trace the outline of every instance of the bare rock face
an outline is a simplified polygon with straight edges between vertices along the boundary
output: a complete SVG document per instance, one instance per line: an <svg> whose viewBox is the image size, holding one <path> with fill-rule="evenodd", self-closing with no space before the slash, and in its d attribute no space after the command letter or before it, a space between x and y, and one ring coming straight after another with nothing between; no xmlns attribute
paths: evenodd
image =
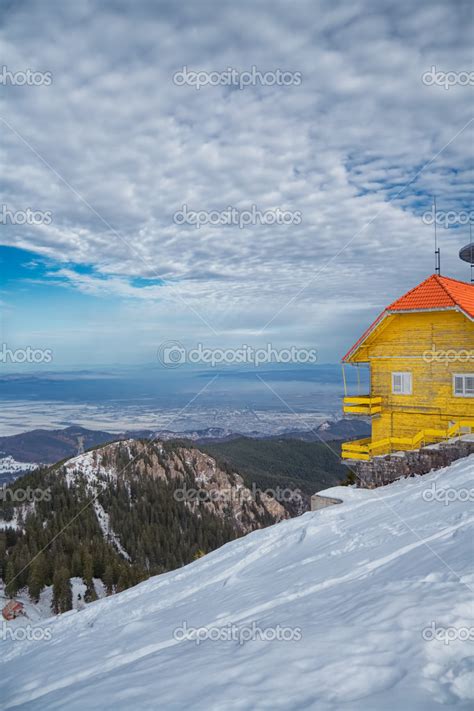
<svg viewBox="0 0 474 711"><path fill-rule="evenodd" d="M289 513L279 501L263 492L245 486L243 478L236 472L222 469L213 458L197 449L157 441L127 440L110 444L71 459L65 464L64 469L69 483L85 480L91 496L113 483L120 481L130 484L146 477L163 480L174 487L174 498L198 516L203 508L213 515L230 522L240 535L290 517Z"/></svg>

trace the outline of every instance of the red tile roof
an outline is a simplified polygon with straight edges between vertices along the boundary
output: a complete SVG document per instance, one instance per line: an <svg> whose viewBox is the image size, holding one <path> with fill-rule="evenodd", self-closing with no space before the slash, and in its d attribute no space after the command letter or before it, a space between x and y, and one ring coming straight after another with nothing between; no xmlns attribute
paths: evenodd
<svg viewBox="0 0 474 711"><path fill-rule="evenodd" d="M434 274L419 285L391 304L386 310L390 312L395 311L426 310L452 308L458 307L474 319L474 285Z"/></svg>
<svg viewBox="0 0 474 711"><path fill-rule="evenodd" d="M10 600L5 606L3 609L6 610L18 610L23 609L24 605L20 601Z"/></svg>
<svg viewBox="0 0 474 711"><path fill-rule="evenodd" d="M431 276L416 287L394 302L385 309L343 358L344 362L353 354L382 320L391 313L429 310L458 309L474 320L474 284L470 284L436 274Z"/></svg>

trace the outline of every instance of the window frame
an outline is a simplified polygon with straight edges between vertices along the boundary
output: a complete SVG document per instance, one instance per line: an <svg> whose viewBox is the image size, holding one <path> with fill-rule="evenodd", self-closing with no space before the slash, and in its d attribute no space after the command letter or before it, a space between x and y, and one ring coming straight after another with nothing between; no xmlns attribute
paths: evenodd
<svg viewBox="0 0 474 711"><path fill-rule="evenodd" d="M453 373L453 396L459 398L474 398L474 390L470 393L466 392L466 386L467 378L474 378L474 373ZM456 378L461 378L463 382L463 389L462 393L458 393L456 390Z"/></svg>
<svg viewBox="0 0 474 711"><path fill-rule="evenodd" d="M413 396L413 375L412 371L396 371L391 373L391 385L392 395L399 396ZM402 391L396 391L394 386L395 376L402 376ZM409 376L409 391L404 391L403 387L405 383L405 376Z"/></svg>

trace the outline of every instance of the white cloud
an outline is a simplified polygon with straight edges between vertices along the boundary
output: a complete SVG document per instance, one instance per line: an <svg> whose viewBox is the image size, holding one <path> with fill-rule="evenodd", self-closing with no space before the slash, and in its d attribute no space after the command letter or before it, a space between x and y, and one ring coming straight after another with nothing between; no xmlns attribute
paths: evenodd
<svg viewBox="0 0 474 711"><path fill-rule="evenodd" d="M2 240L65 263L57 275L84 293L139 300L140 318L145 324L144 302L152 302L153 318L165 318L171 302L177 328L202 330L196 311L227 338L233 329L259 330L278 312L270 330L288 333L298 331L304 341L317 336L339 356L344 340L334 332L338 324L353 320L353 302L367 304L362 320L433 271L432 232L419 218L434 191L442 209L462 209L471 199L473 125L462 131L472 115L472 88L424 86L420 77L433 65L444 71L472 70L472 6L466 2L375 3L364 0L352 3L324 2L222 4L217 2L181 3L14 3L6 11L0 31L1 55L12 72L29 67L54 74L51 87L3 87L0 114L33 148L36 154L10 129L2 125L4 159L11 168L4 179L5 201L17 209L29 207L53 211L54 224L35 229L2 229ZM185 204L196 210L277 206L302 213L302 225L239 228L177 226L172 215ZM176 87L171 78L182 67L220 71L227 68L301 71L302 86L244 89ZM445 271L461 278L466 272L455 256L468 236L440 231ZM170 281L170 286L133 286L131 277L159 277ZM73 264L93 265L94 274L79 274Z"/></svg>

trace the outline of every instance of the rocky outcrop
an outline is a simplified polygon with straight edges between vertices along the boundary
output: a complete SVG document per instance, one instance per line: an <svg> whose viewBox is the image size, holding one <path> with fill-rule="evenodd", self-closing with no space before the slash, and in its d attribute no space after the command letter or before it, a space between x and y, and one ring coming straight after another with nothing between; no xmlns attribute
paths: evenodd
<svg viewBox="0 0 474 711"><path fill-rule="evenodd" d="M289 514L282 504L264 492L246 487L243 479L238 473L221 468L214 458L195 448L157 441L126 440L121 442L112 443L73 458L63 466L69 483L85 480L91 495L117 481L132 483L138 477L158 478L172 485L175 490L174 495L177 502L182 503L194 514L198 515L203 508L213 515L230 522L241 535L261 527L288 518Z"/></svg>

